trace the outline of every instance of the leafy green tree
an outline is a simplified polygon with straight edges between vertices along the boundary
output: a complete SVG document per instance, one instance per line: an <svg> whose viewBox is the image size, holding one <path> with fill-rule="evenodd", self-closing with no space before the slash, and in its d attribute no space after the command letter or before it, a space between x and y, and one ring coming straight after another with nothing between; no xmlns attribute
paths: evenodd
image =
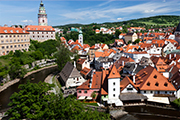
<svg viewBox="0 0 180 120"><path fill-rule="evenodd" d="M60 72L62 70L65 65L68 61L71 61L71 58L70 57L74 55L69 51L69 49L68 48L63 45L64 44L59 43L59 46L57 48L58 50L55 55L56 59L56 64L57 62Z"/></svg>
<svg viewBox="0 0 180 120"><path fill-rule="evenodd" d="M119 36L121 33L121 31L120 30L116 30L115 33L116 38L119 38Z"/></svg>
<svg viewBox="0 0 180 120"><path fill-rule="evenodd" d="M140 39L136 39L134 42L134 44L141 42L140 41Z"/></svg>
<svg viewBox="0 0 180 120"><path fill-rule="evenodd" d="M51 94L47 91L51 90L54 85L51 85L47 83L42 82L36 83L30 83L28 80L27 84L21 85L19 86L20 92L16 93L16 92L10 97L11 103L10 101L9 105L11 108L6 113L10 118L10 120L13 119L30 119L34 120L47 119L59 119L82 120L86 119L87 120L97 119L98 120L106 119L110 119L110 115L105 113L103 113L86 108L81 102L76 100L75 97L71 96L67 98L64 98L62 94L60 94L56 95L52 93Z"/></svg>
<svg viewBox="0 0 180 120"><path fill-rule="evenodd" d="M13 57L11 61L9 70L9 74L12 80L13 79L18 78L22 78L27 72L27 70L25 68L21 67L20 60L20 58L14 57Z"/></svg>
<svg viewBox="0 0 180 120"><path fill-rule="evenodd" d="M48 91L54 86L47 83L41 82L37 83L39 84L35 83L30 83L28 80L27 84L23 84L19 85L20 92L18 93L15 92L10 98L11 102L9 104L10 107L13 107L6 112L10 118L10 120L13 119L34 119L32 120L42 119L42 117L46 112L48 108L48 103L50 100L52 94L49 94Z"/></svg>

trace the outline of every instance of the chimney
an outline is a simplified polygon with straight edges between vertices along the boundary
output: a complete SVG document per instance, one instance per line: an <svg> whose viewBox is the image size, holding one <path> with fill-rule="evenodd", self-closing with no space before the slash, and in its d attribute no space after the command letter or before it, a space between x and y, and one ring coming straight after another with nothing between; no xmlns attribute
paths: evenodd
<svg viewBox="0 0 180 120"><path fill-rule="evenodd" d="M122 61L122 66L124 66L124 61Z"/></svg>
<svg viewBox="0 0 180 120"><path fill-rule="evenodd" d="M133 75L133 83L135 83L135 75Z"/></svg>
<svg viewBox="0 0 180 120"><path fill-rule="evenodd" d="M76 67L76 62L74 60L74 67Z"/></svg>
<svg viewBox="0 0 180 120"><path fill-rule="evenodd" d="M171 54L169 54L169 61L171 58Z"/></svg>

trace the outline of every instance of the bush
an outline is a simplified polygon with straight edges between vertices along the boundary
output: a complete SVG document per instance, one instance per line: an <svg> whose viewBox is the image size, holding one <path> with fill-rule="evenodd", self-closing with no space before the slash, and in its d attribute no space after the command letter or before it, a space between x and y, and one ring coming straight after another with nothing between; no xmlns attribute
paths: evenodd
<svg viewBox="0 0 180 120"><path fill-rule="evenodd" d="M1 83L0 85L3 86L5 84Z"/></svg>

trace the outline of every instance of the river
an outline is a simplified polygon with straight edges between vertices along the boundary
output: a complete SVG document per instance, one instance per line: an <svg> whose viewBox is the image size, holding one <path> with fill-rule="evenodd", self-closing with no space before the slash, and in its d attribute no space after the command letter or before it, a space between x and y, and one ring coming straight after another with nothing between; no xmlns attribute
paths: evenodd
<svg viewBox="0 0 180 120"><path fill-rule="evenodd" d="M48 68L32 74L20 80L18 83L14 84L6 89L4 91L0 92L0 110L4 109L8 107L8 103L10 102L10 99L9 99L11 95L15 92L18 92L19 91L18 87L21 83L22 84L26 83L27 80L31 80L32 83L38 83L40 81L44 81L44 80L49 74L58 70L58 67L56 66L54 67Z"/></svg>

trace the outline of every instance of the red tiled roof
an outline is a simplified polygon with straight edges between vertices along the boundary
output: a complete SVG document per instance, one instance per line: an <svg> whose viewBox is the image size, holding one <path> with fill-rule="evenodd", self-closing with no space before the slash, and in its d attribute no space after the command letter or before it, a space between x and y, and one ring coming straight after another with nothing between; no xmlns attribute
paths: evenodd
<svg viewBox="0 0 180 120"><path fill-rule="evenodd" d="M164 91L176 91L176 90L172 84L161 74L154 68L150 66L147 67L139 71L136 75L136 80L135 78L136 84L137 85L138 85L140 90L149 90Z"/></svg>
<svg viewBox="0 0 180 120"><path fill-rule="evenodd" d="M109 70L103 70L102 80L101 85L101 95L107 95L108 93L108 82L107 75L109 74Z"/></svg>
<svg viewBox="0 0 180 120"><path fill-rule="evenodd" d="M55 31L53 27L51 26L43 26L33 25L29 25L24 28L24 29L28 31Z"/></svg>
<svg viewBox="0 0 180 120"><path fill-rule="evenodd" d="M115 78L120 78L120 75L117 70L115 65L113 65L112 69L108 77L108 79Z"/></svg>
<svg viewBox="0 0 180 120"><path fill-rule="evenodd" d="M24 30L21 28L7 27L0 27L0 34L29 34L29 32L28 32L25 30Z"/></svg>
<svg viewBox="0 0 180 120"><path fill-rule="evenodd" d="M89 89L89 85L90 79L88 80L81 85L76 88L77 89Z"/></svg>
<svg viewBox="0 0 180 120"><path fill-rule="evenodd" d="M86 76L91 70L91 69L85 67L79 72L82 74Z"/></svg>
<svg viewBox="0 0 180 120"><path fill-rule="evenodd" d="M121 87L121 91L125 89L129 84L133 85L133 87L137 90L138 90L135 85L132 81L127 75L120 83Z"/></svg>
<svg viewBox="0 0 180 120"><path fill-rule="evenodd" d="M101 87L102 71L101 73L101 71L97 71L93 74L92 83L91 89L100 89Z"/></svg>

